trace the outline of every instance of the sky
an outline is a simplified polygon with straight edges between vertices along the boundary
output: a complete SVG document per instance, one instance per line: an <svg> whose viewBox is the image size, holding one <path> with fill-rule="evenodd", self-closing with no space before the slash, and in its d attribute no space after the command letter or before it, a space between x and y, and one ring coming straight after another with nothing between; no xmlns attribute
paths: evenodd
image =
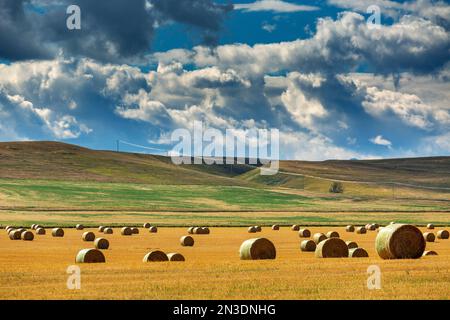
<svg viewBox="0 0 450 320"><path fill-rule="evenodd" d="M373 0L319 0L315 1L247 0L137 0L133 1L47 0L0 0L0 141L52 140L81 145L89 148L115 150L117 140L160 150L170 150L174 143L170 139L171 133L178 128L191 129L194 120L204 122L204 127L241 132L255 128L280 130L280 158L304 160L393 158L398 157L450 156L450 1L415 0L405 1ZM66 8L72 4L79 5L81 12L81 30L68 30ZM374 26L368 8L374 5L380 10L380 24ZM120 149L135 152L151 152L150 150L123 144Z"/></svg>

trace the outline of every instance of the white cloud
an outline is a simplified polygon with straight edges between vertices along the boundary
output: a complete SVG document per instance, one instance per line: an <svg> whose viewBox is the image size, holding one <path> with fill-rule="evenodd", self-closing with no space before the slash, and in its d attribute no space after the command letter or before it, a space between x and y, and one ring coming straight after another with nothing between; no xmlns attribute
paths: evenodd
<svg viewBox="0 0 450 320"><path fill-rule="evenodd" d="M264 30L270 33L271 33L276 30L277 27L276 24L263 23L262 28Z"/></svg>
<svg viewBox="0 0 450 320"><path fill-rule="evenodd" d="M372 143L377 145L386 146L386 147L391 148L392 145L391 141L388 140L382 137L384 136L381 135L379 135L369 140Z"/></svg>
<svg viewBox="0 0 450 320"><path fill-rule="evenodd" d="M313 11L321 9L315 6L305 5L300 5L280 0L260 0L250 3L234 4L234 10L242 10L246 12L270 11L277 13L288 13L304 11Z"/></svg>

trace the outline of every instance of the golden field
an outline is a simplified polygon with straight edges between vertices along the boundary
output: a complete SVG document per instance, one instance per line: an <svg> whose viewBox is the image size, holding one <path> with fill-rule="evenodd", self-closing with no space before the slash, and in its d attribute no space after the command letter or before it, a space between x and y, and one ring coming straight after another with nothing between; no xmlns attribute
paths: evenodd
<svg viewBox="0 0 450 320"><path fill-rule="evenodd" d="M106 264L79 264L81 271L81 290L69 290L66 285L69 274L65 273L69 266L74 264L76 254L80 249L93 247L93 242L83 242L81 236L84 231L92 231L101 236L96 229L87 229L80 231L65 228L65 238L53 238L48 230L46 236L36 236L33 242L11 241L4 230L0 230L0 299L450 299L450 240L438 240L434 243L427 243L427 250L435 250L440 255L416 260L381 260L373 249L376 232L370 231L364 235L345 232L344 227L325 227L310 227L311 233L335 230L339 232L342 239L355 241L369 252L369 258L323 259L314 258L314 253L301 252L299 248L301 239L288 227L283 227L278 231L273 231L268 227L264 227L262 233L248 234L246 228L211 228L211 235L192 235L196 241L194 247L182 247L179 243L179 238L187 233L186 228L160 228L155 235L140 227L140 234L126 237L120 235L120 230L116 228L113 235L101 235L110 240L110 249L104 251ZM277 251L277 259L262 261L240 261L238 251L243 240L265 236L275 244ZM185 262L142 263L142 257L153 249L181 253L187 258ZM367 269L371 265L379 265L382 273L382 288L378 290L369 290L366 285L368 276Z"/></svg>

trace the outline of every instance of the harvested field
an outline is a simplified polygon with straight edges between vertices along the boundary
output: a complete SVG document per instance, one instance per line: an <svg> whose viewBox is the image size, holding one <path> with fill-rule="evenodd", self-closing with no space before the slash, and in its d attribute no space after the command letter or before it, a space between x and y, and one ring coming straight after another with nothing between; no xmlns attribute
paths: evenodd
<svg viewBox="0 0 450 320"><path fill-rule="evenodd" d="M111 249L104 252L106 264L81 264L81 290L67 290L67 266L73 265L78 252L87 245L81 238L80 230L66 229L64 238L53 238L48 229L46 235L37 237L31 242L10 240L5 232L0 232L0 299L228 299L448 299L450 295L450 241L437 239L434 243L427 243L427 250L437 251L438 256L430 256L415 260L383 260L375 253L374 242L377 232L365 234L345 233L345 226L333 228L342 235L343 240L356 242L369 253L369 258L318 259L314 257L314 252L301 252L300 247L301 238L288 227L280 227L279 232L273 232L270 227L264 227L257 237L265 237L274 243L278 254L275 260L243 261L239 259L239 248L243 241L252 238L246 227L234 228L212 228L209 237L196 237L196 246L186 248L179 245L179 238L186 233L186 228L160 228L156 236L140 230L140 234L129 237L120 236L120 229L115 229L113 234L104 235L111 243ZM154 249L166 252L179 252L187 260L181 264L170 262L142 263L143 256ZM382 273L382 290L367 290L367 267L374 264L380 266ZM311 234L330 231L328 227L310 227ZM89 227L83 231L98 231ZM427 228L420 228L423 233Z"/></svg>

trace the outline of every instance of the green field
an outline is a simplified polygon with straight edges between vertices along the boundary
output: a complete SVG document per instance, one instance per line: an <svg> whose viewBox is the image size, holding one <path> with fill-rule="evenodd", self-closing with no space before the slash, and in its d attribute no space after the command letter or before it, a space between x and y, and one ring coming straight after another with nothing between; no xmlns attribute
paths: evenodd
<svg viewBox="0 0 450 320"><path fill-rule="evenodd" d="M450 220L450 158L406 159L375 161L310 162L287 161L281 162L281 172L274 176L261 176L257 168L245 165L225 166L188 165L184 166L175 166L165 157L91 150L59 143L0 143L0 224L33 222L72 225L74 221L81 221L86 224L107 220L111 224L126 224L148 219L158 220L159 225L187 225L195 221L210 225L237 225L253 223L266 224L272 223L339 224L351 221L392 220L418 223L433 222L437 224L448 224ZM343 181L344 192L340 194L329 193L329 185L336 180Z"/></svg>

